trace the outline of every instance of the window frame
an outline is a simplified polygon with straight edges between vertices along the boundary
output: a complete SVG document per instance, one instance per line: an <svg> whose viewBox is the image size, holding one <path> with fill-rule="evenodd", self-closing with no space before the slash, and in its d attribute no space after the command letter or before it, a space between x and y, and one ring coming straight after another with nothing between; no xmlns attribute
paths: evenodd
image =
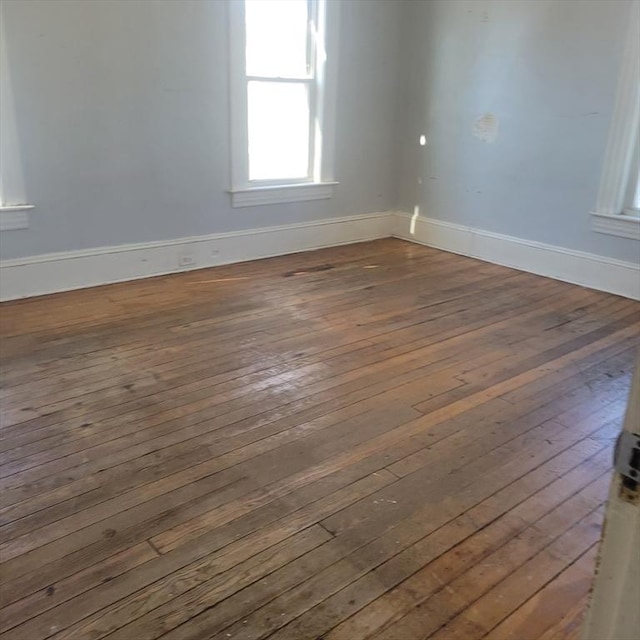
<svg viewBox="0 0 640 640"><path fill-rule="evenodd" d="M29 213L35 206L24 202L24 187L20 163L15 161L18 156L18 146L16 137L15 116L15 109L6 49L6 42L4 21L0 15L0 232L27 229L29 225ZM0 14L3 7L0 3ZM7 190L7 182L11 188Z"/></svg>
<svg viewBox="0 0 640 640"><path fill-rule="evenodd" d="M612 121L605 156L601 181L595 208L591 213L593 231L633 239L640 240L640 211L633 206L634 197L640 178L640 86L638 82L640 75L640 2L636 1L631 4L631 13L618 84Z"/></svg>
<svg viewBox="0 0 640 640"><path fill-rule="evenodd" d="M246 55L245 0L229 0L230 49L231 183L231 203L234 208L258 205L323 199L332 197L335 185L333 166L333 146L335 131L335 108L338 20L338 4L324 0L308 0L311 14L315 19L316 33L309 36L313 43L309 48L310 66L308 77L290 77L255 76L246 74ZM304 83L308 85L310 122L308 175L304 178L249 180L248 84L252 81Z"/></svg>

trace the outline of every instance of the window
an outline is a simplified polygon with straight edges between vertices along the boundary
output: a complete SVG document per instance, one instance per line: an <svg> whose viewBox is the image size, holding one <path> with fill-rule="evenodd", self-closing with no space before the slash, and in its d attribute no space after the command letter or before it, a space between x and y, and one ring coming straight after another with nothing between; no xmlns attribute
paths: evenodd
<svg viewBox="0 0 640 640"><path fill-rule="evenodd" d="M633 3L630 9L631 13L629 27L619 80L613 116L605 158L603 172L596 207L592 214L592 229L598 232L640 240L640 84L637 80L640 76L640 3Z"/></svg>
<svg viewBox="0 0 640 640"><path fill-rule="evenodd" d="M4 21L0 18L0 231L8 231L28 228L29 224L28 214L34 205L24 204L24 182L22 178L22 167L20 161L18 138L15 123L15 112L10 71L6 49L6 40L4 32ZM2 6L0 2L0 11Z"/></svg>
<svg viewBox="0 0 640 640"><path fill-rule="evenodd" d="M640 173L639 171L636 177L636 183L635 192L632 199L631 209L630 213L640 217Z"/></svg>
<svg viewBox="0 0 640 640"><path fill-rule="evenodd" d="M231 34L232 202L235 207L326 198L331 197L334 185L331 163L333 100L335 77L331 42L335 41L335 17L328 14L334 11L325 0L230 0ZM332 37L331 41L327 37L330 30Z"/></svg>

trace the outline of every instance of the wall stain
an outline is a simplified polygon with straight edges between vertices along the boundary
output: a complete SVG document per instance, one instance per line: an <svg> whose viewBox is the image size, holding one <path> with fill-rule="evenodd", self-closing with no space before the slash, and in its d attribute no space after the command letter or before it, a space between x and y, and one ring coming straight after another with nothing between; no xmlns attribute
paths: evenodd
<svg viewBox="0 0 640 640"><path fill-rule="evenodd" d="M497 117L492 113L484 113L474 121L472 129L472 135L482 141L490 144L495 142L497 138L499 126Z"/></svg>

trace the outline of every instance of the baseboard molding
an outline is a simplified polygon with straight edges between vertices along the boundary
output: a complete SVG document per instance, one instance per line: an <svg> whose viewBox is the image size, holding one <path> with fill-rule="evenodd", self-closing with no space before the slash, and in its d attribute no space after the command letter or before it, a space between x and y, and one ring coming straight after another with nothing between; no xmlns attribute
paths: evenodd
<svg viewBox="0 0 640 640"><path fill-rule="evenodd" d="M640 299L640 265L542 243L535 242L420 216L413 216L408 213L395 213L392 236L498 264L634 299Z"/></svg>
<svg viewBox="0 0 640 640"><path fill-rule="evenodd" d="M640 299L640 265L508 236L401 212L382 212L279 226L184 238L168 241L143 243L43 255L0 262L0 300L4 301L149 277L359 242L392 236L432 247L634 299Z"/></svg>
<svg viewBox="0 0 640 640"><path fill-rule="evenodd" d="M4 301L197 269L388 237L392 233L393 216L385 212L336 218L295 224L184 238L168 241L142 243L42 255L0 262L0 299Z"/></svg>

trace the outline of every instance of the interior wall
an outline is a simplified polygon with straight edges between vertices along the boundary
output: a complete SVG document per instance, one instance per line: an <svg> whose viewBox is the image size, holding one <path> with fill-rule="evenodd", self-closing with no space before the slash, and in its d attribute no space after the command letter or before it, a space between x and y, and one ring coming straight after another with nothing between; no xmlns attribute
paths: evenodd
<svg viewBox="0 0 640 640"><path fill-rule="evenodd" d="M2 21L7 73L2 74L3 96L11 98L14 130L12 159L19 164L5 190L18 189L35 208L30 215L30 229L2 233L2 258L9 259L46 253L177 238L389 210L396 205L396 159L391 152L396 140L398 78L397 69L401 4L392 0L342 3L338 89L335 174L340 184L331 200L231 209L228 191L230 184L227 2L206 0L157 0L97 1L71 0L2 0Z"/></svg>
<svg viewBox="0 0 640 640"><path fill-rule="evenodd" d="M412 213L417 206L421 215L474 228L639 263L640 249L637 241L592 232L589 212L595 205L631 4L624 0L413 0L404 4L402 61L404 114L399 156L399 197L402 210ZM427 145L421 148L418 143L421 133L427 136Z"/></svg>
<svg viewBox="0 0 640 640"><path fill-rule="evenodd" d="M230 204L227 3L220 0L2 0L3 53L2 106L13 130L2 138L12 146L8 189L24 190L25 199L37 206L30 214L30 229L2 233L2 259L263 227L400 208L444 221L638 263L639 242L592 232L588 212L595 205L631 0L352 0L341 2L341 17L335 174L340 184L331 200L231 209ZM424 133L429 144L420 148L417 137Z"/></svg>

